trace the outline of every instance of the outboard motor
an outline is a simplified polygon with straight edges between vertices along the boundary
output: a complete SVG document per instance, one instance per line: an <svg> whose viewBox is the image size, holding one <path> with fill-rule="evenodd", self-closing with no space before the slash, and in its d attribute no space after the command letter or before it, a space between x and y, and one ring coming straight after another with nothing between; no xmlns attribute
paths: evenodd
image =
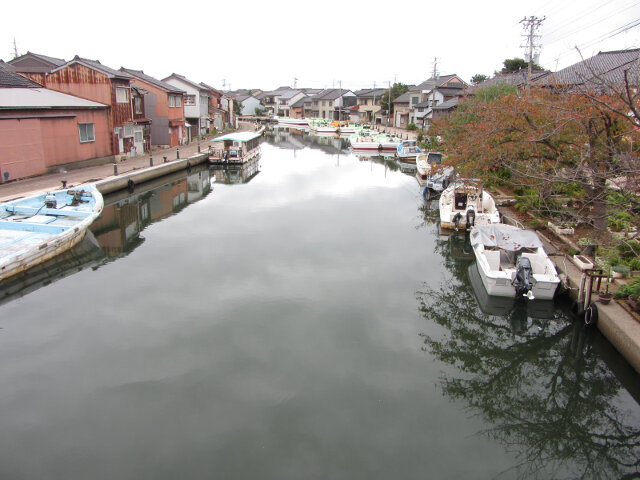
<svg viewBox="0 0 640 480"><path fill-rule="evenodd" d="M455 226L455 231L457 231L459 230L460 222L462 218L462 217L461 213L458 212L453 218L453 222Z"/></svg>
<svg viewBox="0 0 640 480"><path fill-rule="evenodd" d="M532 290L535 280L533 277L532 266L529 258L520 256L517 261L515 277L511 284L515 287L516 293L516 297L525 296L531 300L535 298L531 290Z"/></svg>
<svg viewBox="0 0 640 480"><path fill-rule="evenodd" d="M475 225L475 215L476 217L475 209L471 208L466 212L466 225L468 230L470 227Z"/></svg>
<svg viewBox="0 0 640 480"><path fill-rule="evenodd" d="M55 195L49 194L48 193L45 197L44 204L45 202L45 207L49 209L53 209L57 208L57 201Z"/></svg>

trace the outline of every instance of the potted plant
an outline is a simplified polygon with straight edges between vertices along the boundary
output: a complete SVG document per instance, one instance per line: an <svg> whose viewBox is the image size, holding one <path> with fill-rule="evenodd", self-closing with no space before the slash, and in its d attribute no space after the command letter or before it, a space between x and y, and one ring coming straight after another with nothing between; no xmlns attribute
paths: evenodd
<svg viewBox="0 0 640 480"><path fill-rule="evenodd" d="M611 267L611 269L613 273L614 278L621 278L628 277L630 274L630 267L623 265L618 264Z"/></svg>
<svg viewBox="0 0 640 480"><path fill-rule="evenodd" d="M603 304L603 305L607 305L611 301L612 295L609 291L609 285L611 278L611 273L610 268L608 274L608 275L605 281L606 282L605 286L605 290L599 292L599 302Z"/></svg>

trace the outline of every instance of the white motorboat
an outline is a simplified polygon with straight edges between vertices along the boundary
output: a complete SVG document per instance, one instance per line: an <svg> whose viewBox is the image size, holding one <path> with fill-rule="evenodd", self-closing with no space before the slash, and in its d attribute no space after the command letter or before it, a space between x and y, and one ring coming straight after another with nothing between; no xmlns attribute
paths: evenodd
<svg viewBox="0 0 640 480"><path fill-rule="evenodd" d="M287 126L308 127L310 122L305 118L280 117L277 117L278 124L282 126Z"/></svg>
<svg viewBox="0 0 640 480"><path fill-rule="evenodd" d="M474 225L484 225L501 223L501 218L492 196L484 189L478 180L468 179L457 179L444 190L440 197L439 204L441 229L469 229Z"/></svg>
<svg viewBox="0 0 640 480"><path fill-rule="evenodd" d="M349 137L350 143L353 149L359 151L387 151L397 151L397 147L401 142L401 140L393 135L381 134L374 131L369 131L365 129L361 129Z"/></svg>
<svg viewBox="0 0 640 480"><path fill-rule="evenodd" d="M415 140L403 140L397 147L396 156L400 159L407 161L415 161L418 156L423 153Z"/></svg>
<svg viewBox="0 0 640 480"><path fill-rule="evenodd" d="M481 279L488 295L507 297L526 297L530 299L552 299L560 282L554 265L545 252L543 243L535 232L504 224L474 226L471 231L470 240L476 259Z"/></svg>
<svg viewBox="0 0 640 480"><path fill-rule="evenodd" d="M416 177L420 185L424 188L423 195L430 193L440 193L450 185L454 179L454 168L450 166L442 166L442 154L439 152L429 152L420 154L416 158Z"/></svg>

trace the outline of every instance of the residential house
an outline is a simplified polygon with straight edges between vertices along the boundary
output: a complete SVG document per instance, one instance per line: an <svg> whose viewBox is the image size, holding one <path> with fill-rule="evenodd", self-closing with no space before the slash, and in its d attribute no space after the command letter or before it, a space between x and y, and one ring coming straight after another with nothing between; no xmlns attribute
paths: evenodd
<svg viewBox="0 0 640 480"><path fill-rule="evenodd" d="M290 106L290 110L289 115L290 117L300 119L305 117L305 101L308 105L312 103L311 97L305 95L297 100L297 101Z"/></svg>
<svg viewBox="0 0 640 480"><path fill-rule="evenodd" d="M45 86L50 89L77 96L103 104L109 105L112 151L114 155L139 153L144 151L144 146L150 142L144 138L145 134L150 129L145 129L143 122L134 121L134 101L131 91L131 82L132 78L129 74L115 70L95 60L83 58L76 55L72 60L46 74L45 79Z"/></svg>
<svg viewBox="0 0 640 480"><path fill-rule="evenodd" d="M538 76L532 79L533 84L546 87L575 89L584 87L600 89L604 86L613 86L620 87L625 85L625 73L631 87L636 87L640 82L640 49L634 49L600 52L594 56L553 73Z"/></svg>
<svg viewBox="0 0 640 480"><path fill-rule="evenodd" d="M351 90L345 89L326 89L316 94L312 98L312 116L332 120L349 120L350 108L356 104L356 96Z"/></svg>
<svg viewBox="0 0 640 480"><path fill-rule="evenodd" d="M251 95L237 95L234 100L240 104L240 109L241 115L256 115L256 109L264 109L264 108L260 101L255 97Z"/></svg>
<svg viewBox="0 0 640 480"><path fill-rule="evenodd" d="M208 89L209 97L208 111L211 123L210 128L213 128L217 130L221 130L226 122L228 117L228 112L222 108L224 93L210 86L203 82L200 82L200 85ZM211 130L207 130L208 134Z"/></svg>
<svg viewBox="0 0 640 480"><path fill-rule="evenodd" d="M456 75L452 74L429 79L414 87L410 87L408 91L409 95L409 106L411 110L410 119L410 123L423 126L423 128L428 129L432 116L432 107L436 106L454 98L463 96L469 85Z"/></svg>
<svg viewBox="0 0 640 480"><path fill-rule="evenodd" d="M177 87L146 74L141 70L121 68L120 70L132 76L132 84L145 89L147 93L144 97L144 108L151 121L150 142L152 146L163 147L173 147L185 143L187 136L185 125L185 119L183 97L186 92Z"/></svg>
<svg viewBox="0 0 640 480"><path fill-rule="evenodd" d="M65 169L113 161L111 142L111 134L109 105L92 101L44 88L39 84L11 70L9 66L0 61L0 182Z"/></svg>
<svg viewBox="0 0 640 480"><path fill-rule="evenodd" d="M7 62L12 67L14 71L28 77L41 85L45 85L45 80L46 74L52 71L52 70L65 64L67 60L28 52L25 54L17 57Z"/></svg>
<svg viewBox="0 0 640 480"><path fill-rule="evenodd" d="M291 116L290 115L291 106L297 102L297 101L306 96L304 93L298 90L293 89L291 90L287 90L281 91L278 97L277 102L277 115L285 117Z"/></svg>
<svg viewBox="0 0 640 480"><path fill-rule="evenodd" d="M373 122L374 120L375 113L380 110L380 102L383 95L388 92L388 90L382 89L363 89L355 92L355 94L357 101L359 115L362 122Z"/></svg>
<svg viewBox="0 0 640 480"><path fill-rule="evenodd" d="M411 96L410 92L406 92L393 100L393 106L394 114L393 125L400 128L406 128L410 122L411 110L410 104Z"/></svg>
<svg viewBox="0 0 640 480"><path fill-rule="evenodd" d="M186 92L184 96L184 110L186 122L185 125L187 129L187 141L191 141L195 137L206 134L210 128L209 107L209 89L176 73L172 73L171 75L161 80Z"/></svg>

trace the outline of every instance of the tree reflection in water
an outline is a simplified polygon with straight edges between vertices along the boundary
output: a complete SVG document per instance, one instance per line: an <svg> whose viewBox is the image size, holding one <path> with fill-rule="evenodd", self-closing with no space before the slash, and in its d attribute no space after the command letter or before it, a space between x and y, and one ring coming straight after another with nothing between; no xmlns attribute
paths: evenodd
<svg viewBox="0 0 640 480"><path fill-rule="evenodd" d="M640 431L637 410L631 412L621 399L627 392L592 347L594 332L586 330L579 322L571 324L563 308L552 308L550 318L539 318L529 304L514 305L510 311L500 314L482 313L469 283L469 267L474 268L475 259L467 255L464 236L453 238L440 235L435 247L451 275L436 288L426 285L417 295L420 311L429 323L429 333L423 333L425 350L444 363L454 367L459 373L444 373L440 380L444 394L452 399L464 402L471 414L480 416L489 426L481 433L500 443L518 459L510 472L522 478L640 478ZM433 322L442 328L438 334L432 326ZM433 222L425 211L425 223Z"/></svg>

